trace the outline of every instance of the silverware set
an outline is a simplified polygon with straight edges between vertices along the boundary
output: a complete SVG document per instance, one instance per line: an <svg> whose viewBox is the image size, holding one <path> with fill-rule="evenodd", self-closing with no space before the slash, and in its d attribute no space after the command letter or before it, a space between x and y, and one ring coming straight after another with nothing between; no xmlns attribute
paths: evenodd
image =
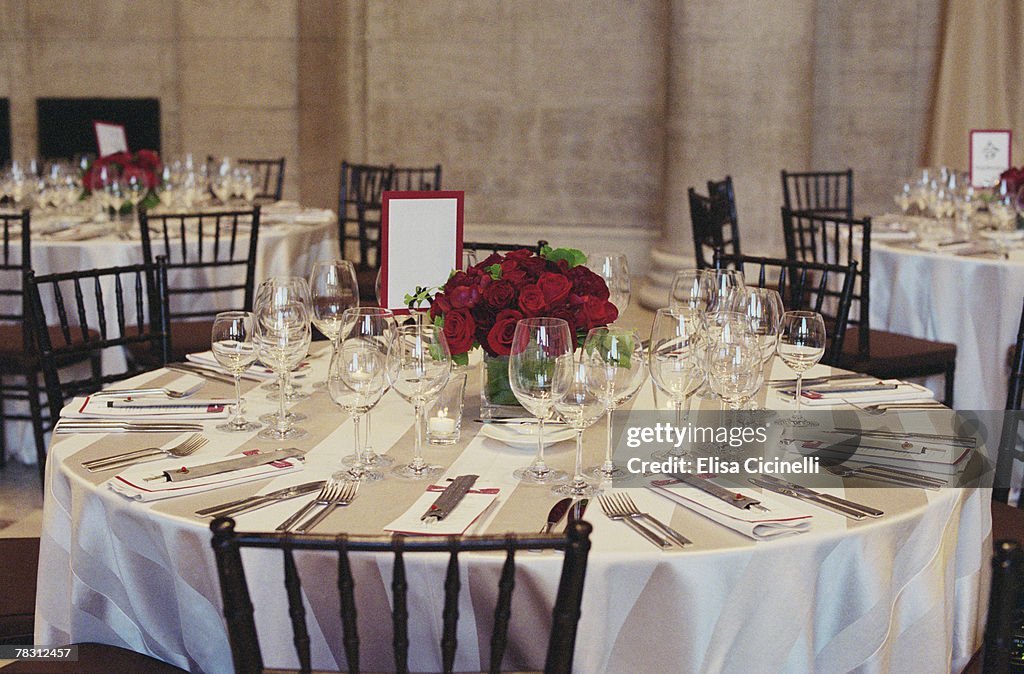
<svg viewBox="0 0 1024 674"><path fill-rule="evenodd" d="M661 549L671 548L674 544L680 547L691 545L692 541L647 513L640 511L629 496L623 493L602 495L598 497L602 509L607 517L615 521L622 521L643 537ZM650 529L642 523L650 524L654 526L664 534L663 536Z"/></svg>
<svg viewBox="0 0 1024 674"><path fill-rule="evenodd" d="M321 480L301 484L281 489L262 495L256 495L201 509L196 511L196 515L211 518L232 516L241 514L273 504L308 494L323 488L325 481Z"/></svg>
<svg viewBox="0 0 1024 674"><path fill-rule="evenodd" d="M101 419L86 419L61 419L54 428L54 432L59 433L101 432L103 433L122 432L145 433L150 432L163 433L180 432L199 432L204 429L201 423L142 421L120 421Z"/></svg>
<svg viewBox="0 0 1024 674"><path fill-rule="evenodd" d="M885 512L870 506L814 490L802 485L780 479L770 475L747 479L751 484L776 493L812 503L818 506L838 513L855 520L861 520L867 517L881 517Z"/></svg>
<svg viewBox="0 0 1024 674"><path fill-rule="evenodd" d="M335 508L347 506L356 498L360 482L343 481L332 478L325 483L315 499L301 508L294 514L276 527L276 531L294 531L298 533L307 533L326 518ZM321 511L295 526L301 519L314 510L317 506L321 506Z"/></svg>
<svg viewBox="0 0 1024 674"><path fill-rule="evenodd" d="M150 447L83 462L82 464L89 472L97 472L117 469L129 466L142 461L152 460L169 456L184 457L191 455L200 448L208 443L208 439L199 434L193 434L180 443L170 447Z"/></svg>

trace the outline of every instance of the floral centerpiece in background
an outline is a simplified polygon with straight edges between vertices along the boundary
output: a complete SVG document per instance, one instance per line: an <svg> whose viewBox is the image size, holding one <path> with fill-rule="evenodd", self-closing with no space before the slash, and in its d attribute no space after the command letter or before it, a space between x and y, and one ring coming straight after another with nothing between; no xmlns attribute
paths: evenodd
<svg viewBox="0 0 1024 674"><path fill-rule="evenodd" d="M86 169L82 180L85 195L90 194L94 191L102 191L104 187L103 175L106 168L111 180L115 177L123 182L136 178L146 189L146 194L138 204L149 209L160 203L156 191L160 184L160 177L162 166L159 154L154 150L143 149L135 153L123 152L114 153L94 160ZM120 208L123 212L126 207L130 212L131 204L128 202Z"/></svg>
<svg viewBox="0 0 1024 674"><path fill-rule="evenodd" d="M431 298L426 290L408 299L412 301L430 299L430 318L444 331L454 364L467 365L469 350L478 345L485 351L484 397L495 405L515 405L517 401L508 386L507 358L517 322L527 317L550 317L565 319L581 345L589 329L614 323L619 311L609 300L609 290L604 279L586 267L586 255L575 249L555 249L545 246L539 255L527 249L492 255L465 270L454 271L444 285Z"/></svg>

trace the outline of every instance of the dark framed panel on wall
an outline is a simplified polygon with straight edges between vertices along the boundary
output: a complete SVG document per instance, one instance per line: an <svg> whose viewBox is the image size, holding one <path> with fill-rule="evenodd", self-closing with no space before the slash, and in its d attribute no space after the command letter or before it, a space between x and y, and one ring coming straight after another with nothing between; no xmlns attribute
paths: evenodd
<svg viewBox="0 0 1024 674"><path fill-rule="evenodd" d="M36 100L38 128L38 153L41 158L71 157L83 154L97 154L97 144L93 121L98 120L124 125L130 150L151 149L159 152L161 148L160 121L160 100L155 98L40 98Z"/></svg>
<svg viewBox="0 0 1024 674"><path fill-rule="evenodd" d="M0 166L8 164L12 158L11 124L10 115L10 103L8 98L0 98Z"/></svg>

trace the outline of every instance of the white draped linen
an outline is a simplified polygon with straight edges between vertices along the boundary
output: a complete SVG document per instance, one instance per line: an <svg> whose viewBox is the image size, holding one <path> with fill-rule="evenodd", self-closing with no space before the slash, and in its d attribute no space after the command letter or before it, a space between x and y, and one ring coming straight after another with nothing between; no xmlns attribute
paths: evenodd
<svg viewBox="0 0 1024 674"><path fill-rule="evenodd" d="M885 509L882 519L856 522L814 507L811 532L774 541L755 542L645 490L630 490L638 505L694 540L692 548L662 552L592 506L585 517L594 527L575 661L578 672L820 672L959 671L979 645L988 577L991 523L988 490L857 489L836 479L837 493ZM155 443L161 436L57 436L47 466L35 637L37 644L101 641L135 649L200 673L232 670L207 522L192 515L197 508L328 476L352 446L352 423L319 392L293 408L312 417L303 424L311 433L293 444L308 449L306 469L283 478L148 504L125 500L82 469L80 461ZM545 488L518 486L510 473L530 459L530 451L512 448L476 432L480 425L465 421L461 443L449 448L427 447L427 459L447 465L449 476L472 472L501 489L496 505L468 533L535 532L554 499ZM542 668L549 608L560 572L560 554L522 555L507 667ZM492 605L501 556L465 554L457 671L486 669ZM354 571L361 608L363 666L370 671L392 670L389 607L390 557L364 558ZM301 554L299 568L308 571L305 588L315 668L344 665L335 595L335 562L323 554ZM245 556L267 665L295 666L288 615L260 610L270 600L283 601L280 554L249 550ZM408 563L414 670L437 670L441 612L440 581L445 558ZM363 487L353 504L326 519L317 532L375 533L413 504L425 485L390 479ZM412 408L390 393L373 413L373 444L401 461L411 457ZM239 516L239 530L271 530L302 503L293 500ZM210 430L210 443L195 456L205 459L261 445L253 438ZM593 427L586 434L586 463L594 463L603 452L603 427ZM572 442L550 446L548 460L556 468L572 469ZM262 390L249 390L249 416L272 409ZM159 373L139 378L163 385L174 381L175 374ZM637 405L654 404L646 386ZM209 383L204 395L225 385Z"/></svg>
<svg viewBox="0 0 1024 674"><path fill-rule="evenodd" d="M1011 251L1009 259L950 255L872 241L871 262L871 327L958 345L954 397L955 408L967 410L1002 410L1005 403L1008 381L1007 355L1016 338L1024 295L1024 251Z"/></svg>

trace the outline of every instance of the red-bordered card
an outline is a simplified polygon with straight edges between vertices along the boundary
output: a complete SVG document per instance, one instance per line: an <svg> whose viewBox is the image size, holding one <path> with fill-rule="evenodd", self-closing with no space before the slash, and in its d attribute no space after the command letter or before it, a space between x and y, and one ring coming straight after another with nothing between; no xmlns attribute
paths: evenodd
<svg viewBox="0 0 1024 674"><path fill-rule="evenodd" d="M976 129L969 132L969 152L970 180L972 187L989 187L998 185L1000 176L1003 172L1012 166L1012 131L1007 129Z"/></svg>
<svg viewBox="0 0 1024 674"><path fill-rule="evenodd" d="M124 125L94 119L93 124L97 142L98 156L102 157L119 152L129 152L126 133Z"/></svg>
<svg viewBox="0 0 1024 674"><path fill-rule="evenodd" d="M380 243L381 305L397 313L409 313L403 298L408 294L414 294L417 287L433 288L445 284L452 270L461 266L463 227L464 193L460 191L388 191L383 193Z"/></svg>

